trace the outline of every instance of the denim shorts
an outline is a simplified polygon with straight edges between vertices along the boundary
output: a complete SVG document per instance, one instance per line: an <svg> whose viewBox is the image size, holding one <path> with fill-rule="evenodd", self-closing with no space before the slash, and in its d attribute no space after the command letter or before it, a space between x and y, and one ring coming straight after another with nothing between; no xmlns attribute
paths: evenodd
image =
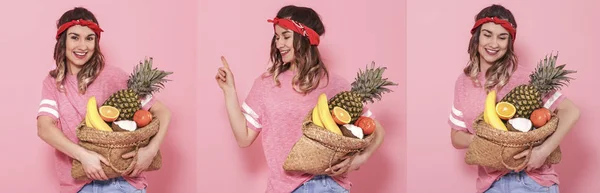
<svg viewBox="0 0 600 193"><path fill-rule="evenodd" d="M121 177L117 177L119 178L114 178L104 181L95 180L85 185L78 193L146 193L146 189L137 189L124 179Z"/></svg>
<svg viewBox="0 0 600 193"><path fill-rule="evenodd" d="M349 191L345 189L336 182L330 176L324 175L318 175L307 181L302 185L295 189L292 193L349 193Z"/></svg>
<svg viewBox="0 0 600 193"><path fill-rule="evenodd" d="M492 186L484 193L559 193L559 189L557 183L549 187L540 185L526 174L524 171L518 173L514 172L509 173L502 177L498 180L492 184Z"/></svg>

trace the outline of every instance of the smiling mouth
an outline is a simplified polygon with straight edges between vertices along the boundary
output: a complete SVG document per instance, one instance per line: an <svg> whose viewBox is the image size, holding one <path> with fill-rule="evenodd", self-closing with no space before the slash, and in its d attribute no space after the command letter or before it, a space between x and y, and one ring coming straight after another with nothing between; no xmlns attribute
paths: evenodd
<svg viewBox="0 0 600 193"><path fill-rule="evenodd" d="M76 58L80 59L84 59L88 53L87 51L82 52L76 51L73 52L73 53Z"/></svg>
<svg viewBox="0 0 600 193"><path fill-rule="evenodd" d="M284 50L286 51L280 51L280 54L283 56L287 55L289 52L289 50Z"/></svg>
<svg viewBox="0 0 600 193"><path fill-rule="evenodd" d="M499 51L500 50L487 49L486 47L485 51L490 55L494 55L498 53Z"/></svg>

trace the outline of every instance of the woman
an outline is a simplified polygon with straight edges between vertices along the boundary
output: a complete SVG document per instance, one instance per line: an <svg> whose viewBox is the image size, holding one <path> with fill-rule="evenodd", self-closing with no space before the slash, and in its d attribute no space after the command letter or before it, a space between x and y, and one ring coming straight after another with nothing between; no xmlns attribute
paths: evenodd
<svg viewBox="0 0 600 193"><path fill-rule="evenodd" d="M517 25L513 15L509 10L499 5L492 5L481 10L476 17L468 50L470 57L470 62L456 81L454 93L454 102L448 123L451 127L451 138L453 146L458 149L468 148L474 137L474 132L471 124L483 110L483 105L471 105L474 104L483 104L488 91L494 89L498 91L497 99L501 99L511 90L521 84L529 84L529 72L517 67L517 57L514 51L514 42L516 38ZM558 192L558 176L552 165L544 165L544 162L551 152L556 148L567 133L579 118L579 110L572 102L556 90L543 98L544 107L556 112L560 121L557 131L541 145L532 149L531 156L524 171L500 171L482 167L478 168L477 192L499 193L504 192ZM530 152L525 151L514 157L519 160Z"/></svg>
<svg viewBox="0 0 600 193"><path fill-rule="evenodd" d="M263 146L270 173L266 192L349 192L351 185L343 171L338 169L351 163L349 171L358 169L380 145L384 136L384 129L377 123L374 142L363 153L359 155L350 163L349 158L329 169L330 175L316 176L304 174L285 172L282 166L293 145L302 136L301 125L307 112L313 108L318 97L322 93L332 96L339 92L349 89L350 84L340 76L329 73L320 56L318 48L320 37L325 31L324 26L317 13L312 8L292 6L285 6L279 10L276 17L269 21L273 23L275 32L271 44L271 58L272 66L261 76L255 80L251 90L243 104L239 105L235 87L233 75L226 61L222 58L223 64L215 77L224 94L230 123L235 137L239 146L244 147L250 146L261 132ZM371 111L365 110L365 116L369 116Z"/></svg>
<svg viewBox="0 0 600 193"><path fill-rule="evenodd" d="M60 192L68 193L109 192L145 192L147 182L142 172L150 165L164 138L170 119L170 112L166 106L150 96L142 102L142 108L150 111L160 122L160 131L151 141L149 145L140 149L137 155L138 160L133 171L126 173L123 177L108 179L102 169L101 164L109 164L106 158L99 154L85 149L78 145L78 139L76 135L76 127L84 120L87 101L91 96L95 96L101 105L110 95L119 90L127 87L128 74L117 68L109 65L105 65L104 58L100 49L99 42L102 31L94 14L84 8L77 7L64 13L58 21L54 57L56 66L43 81L42 98L37 116L38 136L57 150L55 155L57 173L60 185ZM81 162L88 178L93 179L86 181L76 181L71 176L72 159L76 159ZM123 155L124 159L135 156L133 152Z"/></svg>

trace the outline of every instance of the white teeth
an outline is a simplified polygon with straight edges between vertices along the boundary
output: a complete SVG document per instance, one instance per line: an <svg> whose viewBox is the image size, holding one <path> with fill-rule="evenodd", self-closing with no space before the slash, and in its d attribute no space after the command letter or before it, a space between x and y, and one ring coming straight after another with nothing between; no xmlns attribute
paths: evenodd
<svg viewBox="0 0 600 193"><path fill-rule="evenodd" d="M77 52L75 52L76 55L83 56L87 53L85 52L81 53Z"/></svg>
<svg viewBox="0 0 600 193"><path fill-rule="evenodd" d="M486 49L487 52L494 53L498 52L498 50L492 50Z"/></svg>

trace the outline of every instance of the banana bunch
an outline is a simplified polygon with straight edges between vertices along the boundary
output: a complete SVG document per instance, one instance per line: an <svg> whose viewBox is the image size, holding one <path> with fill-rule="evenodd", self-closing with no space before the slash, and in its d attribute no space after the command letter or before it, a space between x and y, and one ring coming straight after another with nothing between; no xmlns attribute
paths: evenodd
<svg viewBox="0 0 600 193"><path fill-rule="evenodd" d="M88 100L87 107L87 111L85 119L86 126L92 128L98 129L99 130L111 132L113 131L111 127L102 119L99 113L97 106L97 102L95 96L93 96Z"/></svg>
<svg viewBox="0 0 600 193"><path fill-rule="evenodd" d="M343 135L340 129L337 124L334 120L330 112L329 113L328 102L327 97L325 93L324 93L319 96L317 104L313 109L312 112L312 119L313 123L330 131L337 134L342 135Z"/></svg>
<svg viewBox="0 0 600 193"><path fill-rule="evenodd" d="M499 117L497 113L496 112L496 92L497 91L493 90L488 93L485 103L484 116L483 114L484 120L484 121L489 124L493 127L500 130L508 131L507 127L506 126Z"/></svg>

